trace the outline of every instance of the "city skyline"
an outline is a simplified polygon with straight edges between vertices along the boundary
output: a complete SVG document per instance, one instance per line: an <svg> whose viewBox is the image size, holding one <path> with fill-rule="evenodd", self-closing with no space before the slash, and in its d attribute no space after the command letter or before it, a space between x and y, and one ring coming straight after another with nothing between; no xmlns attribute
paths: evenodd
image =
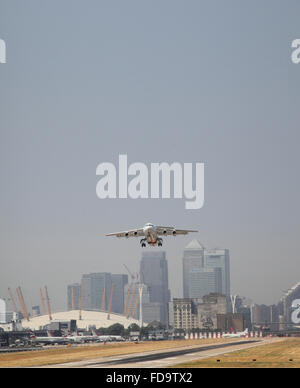
<svg viewBox="0 0 300 388"><path fill-rule="evenodd" d="M139 269L135 271L131 269L127 270L128 274L113 274L110 272L104 272L100 269L97 271L88 273L84 273L79 276L81 280L79 283L73 280L70 284L66 284L67 296L65 305L65 309L70 310L71 308L73 295L72 294L72 287L75 291L74 296L74 302L77 307L78 305L79 293L79 287L82 286L82 309L101 309L104 288L106 288L105 299L105 306L107 308L111 290L112 279L117 276L126 277L128 285L128 277L133 275L140 279L141 282L148 286L151 283L155 282L155 285L159 280L159 276L167 276L161 284L168 284L169 272L168 265L166 266L165 275L160 275L157 271L153 274L153 263L147 265L147 257L150 263L151 259L157 260L166 260L167 254L165 250L152 249L147 251L142 250L140 253ZM99 275L101 279L104 275L106 280L100 285L98 283L98 289L94 294L92 291L93 285L89 283L99 280ZM148 302L158 302L160 291L159 287L155 289L155 296ZM195 243L199 244L198 240L193 239L188 244L185 249L188 247L195 247ZM85 290L85 283L88 282L89 292ZM37 306L40 302L40 296L35 299ZM182 298L184 295L183 289L180 295L174 296ZM55 306L54 302L50 295L52 306ZM167 294L172 295L172 290L169 290ZM26 297L26 290L23 292ZM64 310L63 307L57 310ZM115 293L113 297L115 301ZM205 248L202 246L204 252ZM200 265L203 266L204 262ZM165 294L166 290L162 293ZM91 298L92 293L94 296Z"/></svg>
<svg viewBox="0 0 300 388"><path fill-rule="evenodd" d="M231 250L231 292L245 295L259 303L274 304L286 289L299 281L299 241L300 220L299 143L300 67L291 61L292 43L299 35L299 1L291 0L288 6L280 0L253 1L243 4L237 1L191 0L188 5L179 0L167 0L163 2L117 1L53 1L49 2L2 0L0 17L0 36L6 46L6 63L0 65L0 159L0 214L0 297L7 297L7 289L21 286L28 304L36 305L39 299L39 288L47 284L51 300L58 310L65 308L65 287L86 272L104 272L119 273L123 263L138 272L139 249L134 241L110 240L104 236L111 231L132 228L150 221L158 225L172 225L199 230L198 238L206 247L222 247ZM148 167L153 163L203 163L205 167L205 202L200 210L185 209L185 199L99 199L96 192L98 164L105 162L117 165L119 155L128 155L128 166L141 161ZM182 252L189 240L184 237L170 237L163 242L169 259L169 286L174 297L182 295Z"/></svg>
<svg viewBox="0 0 300 388"><path fill-rule="evenodd" d="M185 247L182 253L182 260L184 260L186 253L194 254L194 258L193 265L196 266L196 271L202 269L204 265L209 259L211 254L215 259L216 255L220 257L220 252L227 252L228 258L229 261L229 254L227 249L223 250L219 248L206 248L196 239L191 239ZM130 268L128 274L115 274L99 271L92 273L79 275L81 279L88 278L91 276L107 275L111 280L114 277L124 277L128 280L129 276L135 276L137 281L143 282L144 273L141 273L142 269L141 265L143 257L154 258L162 258L166 259L167 255L166 250L151 250L146 251L142 250L140 252L139 270L131 272ZM50 291L49 294L49 298L51 302L51 307L52 311L64 311L72 309L72 293L71 288L80 287L81 283L73 283L64 286L67 292L67 294L65 306L57 310L56 308ZM293 290L294 285L292 284L289 289L282 294L280 299L274 301L273 303L259 302L244 295L243 299L248 300L251 306L264 306L268 308L281 303L281 302L290 291ZM90 306L85 305L84 296L82 300L82 309L101 310L100 304L102 304L103 290L98 290L99 292L96 297L98 300L98 305ZM181 295L174 296L171 289L170 292L171 297L170 302L174 299L188 298L190 297L184 295L184 288L183 286ZM26 303L29 312L31 313L31 307L40 307L40 296L35 299L36 304L30 304ZM108 288L108 295L106 292L105 306L105 310L107 310L111 288ZM75 307L78 307L78 290L76 290L74 296ZM12 306L9 296L0 298L7 302L7 306ZM216 290L207 288L207 291L200 297L216 292ZM143 298L149 299L146 303L150 303L150 297L149 288ZM130 286L130 283L124 283L123 294L123 302L125 302L125 285ZM223 271L217 275L220 280L224 277ZM196 264L199 264L199 252L201 252L202 258L198 267L198 269ZM241 297L241 293L237 292L230 294ZM114 303L119 304L116 300L116 294L113 293ZM28 302L27 296L23 289L23 293L25 296L25 302ZM117 311L113 311L122 314L122 307ZM183 265L182 278L184 278L184 267ZM191 296L190 298L193 299L201 296ZM227 293L219 292L220 295L225 295ZM6 312L13 312L12 308ZM17 294L15 300L18 304ZM229 300L227 297L227 303L231 303ZM153 273L149 275L153 278ZM167 269L167 278L168 276L168 267ZM298 282L295 286L299 286ZM228 269L230 266L228 262ZM222 279L220 283L222 286ZM46 300L44 302L46 305Z"/></svg>

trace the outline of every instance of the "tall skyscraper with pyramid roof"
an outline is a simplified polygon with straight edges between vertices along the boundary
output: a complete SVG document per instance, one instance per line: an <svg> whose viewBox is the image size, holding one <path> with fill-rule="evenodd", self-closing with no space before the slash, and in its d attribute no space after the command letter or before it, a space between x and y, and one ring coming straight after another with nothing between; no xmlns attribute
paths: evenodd
<svg viewBox="0 0 300 388"><path fill-rule="evenodd" d="M200 298L210 293L218 293L226 295L228 302L230 299L230 259L228 249L207 249L196 239L190 242L185 248L183 258L183 298Z"/></svg>
<svg viewBox="0 0 300 388"><path fill-rule="evenodd" d="M189 298L189 282L190 272L194 269L202 269L204 266L204 247L199 241L195 239L190 242L186 247L184 251L183 262L183 294L184 298Z"/></svg>

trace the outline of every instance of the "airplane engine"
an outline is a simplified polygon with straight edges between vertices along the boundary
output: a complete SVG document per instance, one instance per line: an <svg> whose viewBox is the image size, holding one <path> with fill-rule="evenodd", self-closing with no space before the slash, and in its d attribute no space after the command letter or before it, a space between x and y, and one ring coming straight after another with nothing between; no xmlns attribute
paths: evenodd
<svg viewBox="0 0 300 388"><path fill-rule="evenodd" d="M164 230L163 233L165 236L167 234L167 230Z"/></svg>
<svg viewBox="0 0 300 388"><path fill-rule="evenodd" d="M173 234L175 237L177 233L176 230L173 230Z"/></svg>
<svg viewBox="0 0 300 388"><path fill-rule="evenodd" d="M127 238L129 237L129 233L127 231L125 234L126 239Z"/></svg>
<svg viewBox="0 0 300 388"><path fill-rule="evenodd" d="M137 236L138 234L138 232L136 230L134 233L134 236Z"/></svg>

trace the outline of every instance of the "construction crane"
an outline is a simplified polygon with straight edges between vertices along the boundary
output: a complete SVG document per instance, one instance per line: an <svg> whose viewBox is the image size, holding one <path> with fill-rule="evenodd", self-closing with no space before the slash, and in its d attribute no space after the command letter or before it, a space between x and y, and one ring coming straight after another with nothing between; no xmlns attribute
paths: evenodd
<svg viewBox="0 0 300 388"><path fill-rule="evenodd" d="M22 305L22 300L19 290L19 288L16 289L17 296L19 303L21 312L23 316L24 319L26 314L26 312L25 314L23 303Z"/></svg>
<svg viewBox="0 0 300 388"><path fill-rule="evenodd" d="M134 299L136 288L136 282L138 279L138 273L136 277L129 269L126 265L127 264L123 264L123 265L129 274L131 278L131 282L129 286L128 292L124 308L123 314L128 318L130 314L132 307L132 306ZM132 293L131 297L130 298L131 291Z"/></svg>
<svg viewBox="0 0 300 388"><path fill-rule="evenodd" d="M9 292L10 299L12 303L14 311L17 315L18 311L14 298L13 294L10 288L8 288L8 292Z"/></svg>
<svg viewBox="0 0 300 388"><path fill-rule="evenodd" d="M135 282L134 285L133 290L129 304L128 310L127 313L127 319L128 319L131 313L132 307L132 306L134 299L136 291L136 287L137 285Z"/></svg>
<svg viewBox="0 0 300 388"><path fill-rule="evenodd" d="M22 312L23 315L26 320L29 321L29 317L27 309L25 303L21 288L20 285L17 289L17 292L21 308Z"/></svg>
<svg viewBox="0 0 300 388"><path fill-rule="evenodd" d="M82 320L82 288L80 285L79 290L79 320Z"/></svg>
<svg viewBox="0 0 300 388"><path fill-rule="evenodd" d="M75 308L75 298L74 291L74 287L72 287L72 310L76 309Z"/></svg>
<svg viewBox="0 0 300 388"><path fill-rule="evenodd" d="M145 276L143 271L141 271L140 274L140 282L143 283L145 282Z"/></svg>
<svg viewBox="0 0 300 388"><path fill-rule="evenodd" d="M50 300L49 298L47 286L45 286L45 291L47 303L49 318L50 322L52 319L51 311Z"/></svg>
<svg viewBox="0 0 300 388"><path fill-rule="evenodd" d="M41 305L42 311L42 315L46 315L47 314L45 305L45 301L43 295L42 288L40 288Z"/></svg>
<svg viewBox="0 0 300 388"><path fill-rule="evenodd" d="M26 318L28 322L29 321L29 317L28 310L27 310L25 302L21 288L20 286L19 289L19 290L22 301L23 306L25 314L25 320Z"/></svg>
<svg viewBox="0 0 300 388"><path fill-rule="evenodd" d="M110 315L112 306L112 301L114 290L114 284L112 284L112 287L110 297L108 312L107 318L108 320L110 319Z"/></svg>
<svg viewBox="0 0 300 388"><path fill-rule="evenodd" d="M131 278L131 284L134 283L135 279L135 275L133 275L133 274L125 264L123 264L125 268L129 274Z"/></svg>
<svg viewBox="0 0 300 388"><path fill-rule="evenodd" d="M123 314L124 315L126 316L127 312L128 305L130 294L131 289L129 288L128 287L128 291L124 307Z"/></svg>
<svg viewBox="0 0 300 388"><path fill-rule="evenodd" d="M104 311L105 311L106 307L106 302L105 304L106 298L106 287L104 287L104 289L102 297L102 301L101 310Z"/></svg>
<svg viewBox="0 0 300 388"><path fill-rule="evenodd" d="M132 318L135 319L135 317L138 305L139 305L139 295L137 292L136 299L136 300L134 308L132 314Z"/></svg>

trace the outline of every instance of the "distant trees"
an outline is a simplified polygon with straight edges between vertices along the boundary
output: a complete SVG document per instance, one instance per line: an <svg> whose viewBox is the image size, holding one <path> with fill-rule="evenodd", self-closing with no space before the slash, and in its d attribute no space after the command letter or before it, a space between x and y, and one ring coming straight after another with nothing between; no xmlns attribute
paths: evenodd
<svg viewBox="0 0 300 388"><path fill-rule="evenodd" d="M149 323L147 327L148 330L151 331L160 330L164 330L166 328L165 325L158 321L154 321L150 323Z"/></svg>
<svg viewBox="0 0 300 388"><path fill-rule="evenodd" d="M97 330L98 335L119 335L125 337L129 337L131 332L140 332L140 326L134 323L130 324L126 330L122 324L116 323L106 328L101 327L97 329ZM164 330L166 326L159 322L155 321L153 321L153 322L142 328L142 335L147 337L149 333L154 332L158 330Z"/></svg>
<svg viewBox="0 0 300 388"><path fill-rule="evenodd" d="M101 327L97 329L97 334L100 335L119 335L125 337L129 337L131 331L132 332L138 332L140 331L140 327L136 324L131 324L126 330L125 327L121 324L117 323L105 328Z"/></svg>
<svg viewBox="0 0 300 388"><path fill-rule="evenodd" d="M106 329L106 334L109 335L117 335L124 336L125 334L125 330L124 326L118 323L112 325Z"/></svg>
<svg viewBox="0 0 300 388"><path fill-rule="evenodd" d="M140 331L140 327L136 324L134 323L130 325L129 325L128 329L127 329L129 333L132 332L136 332Z"/></svg>

